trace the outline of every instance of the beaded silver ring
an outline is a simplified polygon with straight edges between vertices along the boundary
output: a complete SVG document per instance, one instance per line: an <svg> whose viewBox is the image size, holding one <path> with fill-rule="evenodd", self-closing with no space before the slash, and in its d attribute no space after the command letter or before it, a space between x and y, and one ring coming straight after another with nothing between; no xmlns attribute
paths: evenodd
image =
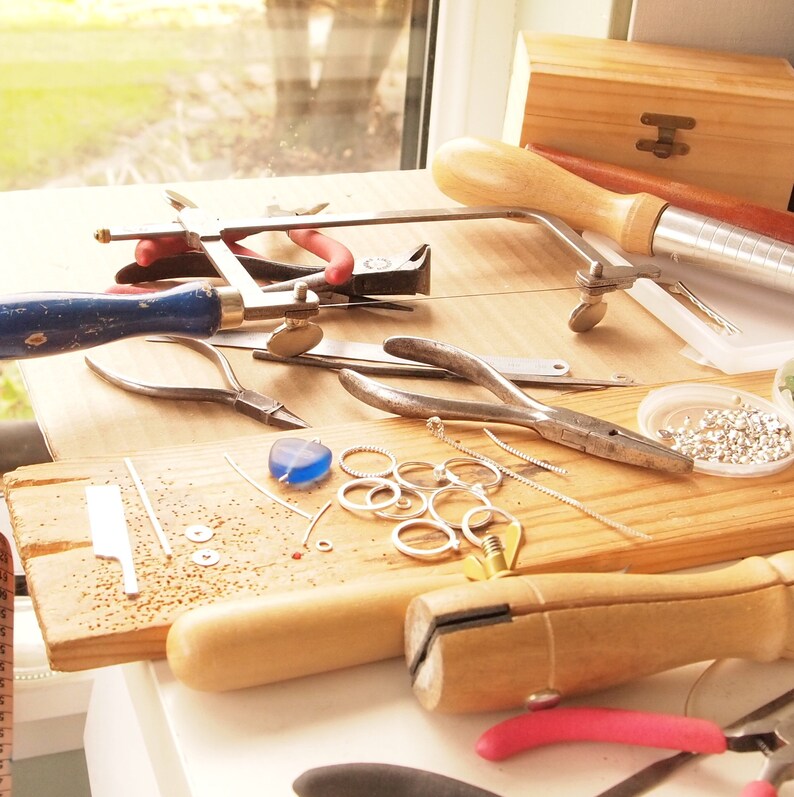
<svg viewBox="0 0 794 797"><path fill-rule="evenodd" d="M442 521L425 518L405 520L394 527L392 534L392 541L396 549L405 555L417 558L421 558L437 556L451 550L458 551L460 543L453 529ZM448 538L447 542L434 548L418 548L409 545L401 540L400 535L404 530L416 526L427 526L446 534Z"/></svg>
<svg viewBox="0 0 794 797"><path fill-rule="evenodd" d="M356 478L385 478L391 475L397 464L395 456L389 451L381 447L362 445L350 447L341 452L338 459L338 466L347 474ZM359 471L352 468L344 461L355 453L374 453L384 456L388 459L390 464L388 468L383 470L369 473Z"/></svg>

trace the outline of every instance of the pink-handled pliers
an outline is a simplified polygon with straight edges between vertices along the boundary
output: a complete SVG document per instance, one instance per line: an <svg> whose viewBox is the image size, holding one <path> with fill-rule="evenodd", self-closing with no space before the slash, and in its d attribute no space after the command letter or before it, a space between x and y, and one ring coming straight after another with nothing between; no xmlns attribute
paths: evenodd
<svg viewBox="0 0 794 797"><path fill-rule="evenodd" d="M664 714L605 708L554 708L524 714L504 721L488 729L476 742L476 751L481 757L494 761L504 760L522 751L558 742L585 741L613 742L632 745L656 747L705 754L716 754L726 752L763 752L767 759L758 778L741 791L741 797L773 797L782 783L794 777L794 712L778 720L766 719L749 723L728 735L715 723L708 720Z"/></svg>

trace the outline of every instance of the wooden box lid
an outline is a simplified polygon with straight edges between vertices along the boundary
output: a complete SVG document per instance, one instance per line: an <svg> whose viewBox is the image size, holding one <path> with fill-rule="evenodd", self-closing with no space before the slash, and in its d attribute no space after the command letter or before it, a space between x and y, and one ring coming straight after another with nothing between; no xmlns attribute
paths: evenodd
<svg viewBox="0 0 794 797"><path fill-rule="evenodd" d="M523 32L518 39L504 125L504 140L514 144L539 143L581 155L737 194L760 204L787 209L794 179L794 149L791 145L794 126L794 68L784 59L724 53L645 43ZM648 115L689 118L691 126L676 127L672 140L675 147L682 144L686 152L673 151L664 158L640 147L638 141L656 142L663 134L657 121L647 119Z"/></svg>

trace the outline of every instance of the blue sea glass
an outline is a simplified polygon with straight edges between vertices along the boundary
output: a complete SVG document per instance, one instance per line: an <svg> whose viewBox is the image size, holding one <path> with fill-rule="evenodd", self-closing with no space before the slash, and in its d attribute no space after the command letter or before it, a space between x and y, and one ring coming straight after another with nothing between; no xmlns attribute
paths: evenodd
<svg viewBox="0 0 794 797"><path fill-rule="evenodd" d="M280 481L292 484L302 484L320 479L329 472L332 461L332 453L330 449L317 441L308 441L297 438L283 438L274 443L269 451L268 465L271 475Z"/></svg>

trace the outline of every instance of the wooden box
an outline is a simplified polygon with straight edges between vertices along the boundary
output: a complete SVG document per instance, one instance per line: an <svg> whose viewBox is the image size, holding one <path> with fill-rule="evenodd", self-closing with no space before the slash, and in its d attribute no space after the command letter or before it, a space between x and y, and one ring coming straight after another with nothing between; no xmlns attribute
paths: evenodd
<svg viewBox="0 0 794 797"><path fill-rule="evenodd" d="M523 32L518 40L504 123L504 141L519 145L535 143L729 193L781 210L788 209L794 182L794 68L784 59L713 52L645 43Z"/></svg>

